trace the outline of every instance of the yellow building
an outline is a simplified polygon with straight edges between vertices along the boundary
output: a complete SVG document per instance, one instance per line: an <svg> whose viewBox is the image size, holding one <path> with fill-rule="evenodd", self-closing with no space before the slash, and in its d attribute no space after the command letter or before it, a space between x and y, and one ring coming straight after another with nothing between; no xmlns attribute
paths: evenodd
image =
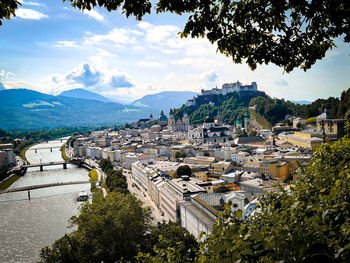
<svg viewBox="0 0 350 263"><path fill-rule="evenodd" d="M215 161L215 157L198 156L194 157L191 157L185 158L184 163L189 164L205 164L210 165L214 163Z"/></svg>
<svg viewBox="0 0 350 263"><path fill-rule="evenodd" d="M219 175L227 173L233 170L233 164L232 166L231 162L219 161L221 162L212 163L209 168L210 173L221 174Z"/></svg>
<svg viewBox="0 0 350 263"><path fill-rule="evenodd" d="M312 149L317 146L321 145L323 142L322 135L320 132L306 131L300 131L298 132L294 132L294 134L287 134L283 133L278 135L278 138L292 144L293 145L305 148Z"/></svg>
<svg viewBox="0 0 350 263"><path fill-rule="evenodd" d="M283 181L287 180L290 174L289 163L287 162L281 162L275 159L266 159L261 162L261 164L260 171L265 175L270 175L274 178Z"/></svg>
<svg viewBox="0 0 350 263"><path fill-rule="evenodd" d="M195 177L202 181L208 181L208 172L206 171L202 171L198 172L195 172L193 173Z"/></svg>

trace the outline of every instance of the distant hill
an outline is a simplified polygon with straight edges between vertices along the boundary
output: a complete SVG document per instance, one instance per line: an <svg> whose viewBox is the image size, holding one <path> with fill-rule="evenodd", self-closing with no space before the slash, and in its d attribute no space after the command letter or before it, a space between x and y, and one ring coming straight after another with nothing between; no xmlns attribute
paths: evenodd
<svg viewBox="0 0 350 263"><path fill-rule="evenodd" d="M149 113L142 108L131 106L127 106L117 103L83 99L64 96L53 96L26 89L14 89L10 90L4 90L0 91L0 127L5 130L32 129L40 129L64 127L84 126L110 125L114 124L133 121L147 117Z"/></svg>
<svg viewBox="0 0 350 263"><path fill-rule="evenodd" d="M5 89L2 83L0 81L0 91L2 90L6 90Z"/></svg>
<svg viewBox="0 0 350 263"><path fill-rule="evenodd" d="M104 102L112 102L111 100L105 97L98 94L81 88L76 88L78 89L73 89L60 93L59 96L73 97L76 98L86 99L99 101Z"/></svg>
<svg viewBox="0 0 350 263"><path fill-rule="evenodd" d="M153 108L159 110L163 110L166 114L166 116L171 108L176 108L180 107L184 104L185 104L187 100L193 98L193 96L197 95L198 94L194 92L172 91L164 91L166 92L162 92L150 95L147 95L131 103L131 105L144 107Z"/></svg>
<svg viewBox="0 0 350 263"><path fill-rule="evenodd" d="M296 104L307 105L312 103L313 102L307 101L303 101L305 100L298 101L292 100L290 101Z"/></svg>

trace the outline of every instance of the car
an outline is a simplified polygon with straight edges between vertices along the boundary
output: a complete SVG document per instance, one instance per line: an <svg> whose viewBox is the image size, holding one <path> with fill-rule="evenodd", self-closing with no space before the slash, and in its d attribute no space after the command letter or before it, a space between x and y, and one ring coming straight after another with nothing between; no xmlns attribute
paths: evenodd
<svg viewBox="0 0 350 263"><path fill-rule="evenodd" d="M88 193L85 191L81 191L83 192L80 192L78 197L78 201L87 201L89 198Z"/></svg>

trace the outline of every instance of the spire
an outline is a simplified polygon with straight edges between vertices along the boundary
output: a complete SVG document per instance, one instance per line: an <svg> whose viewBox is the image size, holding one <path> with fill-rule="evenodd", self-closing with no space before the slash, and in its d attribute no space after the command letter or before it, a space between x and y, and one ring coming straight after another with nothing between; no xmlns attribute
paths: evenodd
<svg viewBox="0 0 350 263"><path fill-rule="evenodd" d="M246 112L244 116L245 119L250 119L250 116L248 108L247 107Z"/></svg>

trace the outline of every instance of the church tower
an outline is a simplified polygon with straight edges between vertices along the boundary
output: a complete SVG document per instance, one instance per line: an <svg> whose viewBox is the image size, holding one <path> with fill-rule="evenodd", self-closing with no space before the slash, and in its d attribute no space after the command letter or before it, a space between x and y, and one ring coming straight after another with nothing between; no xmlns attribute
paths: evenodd
<svg viewBox="0 0 350 263"><path fill-rule="evenodd" d="M247 107L246 113L244 117L244 125L246 133L249 135L249 134L251 130L251 124L250 115Z"/></svg>
<svg viewBox="0 0 350 263"><path fill-rule="evenodd" d="M170 114L168 120L168 128L170 131L174 131L175 129L175 120L173 114Z"/></svg>
<svg viewBox="0 0 350 263"><path fill-rule="evenodd" d="M188 132L189 124L189 118L187 114L188 113L184 113L182 120L183 128L183 132Z"/></svg>
<svg viewBox="0 0 350 263"><path fill-rule="evenodd" d="M218 108L218 112L216 121L216 125L218 126L222 126L223 124L223 118L221 113L219 109Z"/></svg>

